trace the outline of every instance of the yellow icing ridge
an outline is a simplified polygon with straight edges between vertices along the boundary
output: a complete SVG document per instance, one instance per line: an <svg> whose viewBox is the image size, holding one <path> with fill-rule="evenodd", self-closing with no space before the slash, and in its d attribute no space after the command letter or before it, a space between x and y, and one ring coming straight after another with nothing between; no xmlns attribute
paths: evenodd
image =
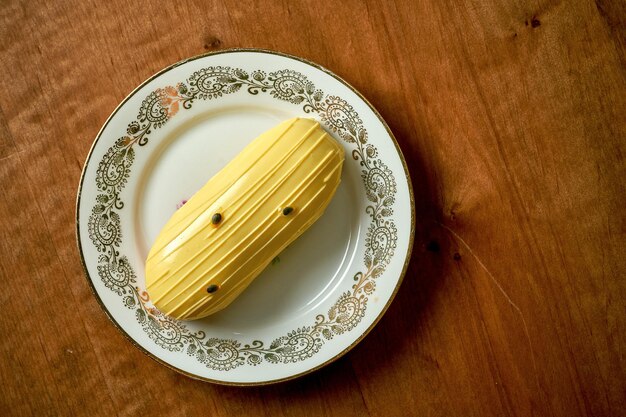
<svg viewBox="0 0 626 417"><path fill-rule="evenodd" d="M225 167L213 177L171 217L158 236L151 249L146 262L146 280L147 290L155 306L164 313L178 319L187 320L202 318L227 307L277 255L320 217L332 198L339 184L344 157L343 148L313 119L295 118L286 121L265 132L248 145ZM220 221L214 225L211 220L217 212L221 215ZM287 206L294 209L286 215L282 212ZM218 288L212 292L206 290L213 284Z"/></svg>

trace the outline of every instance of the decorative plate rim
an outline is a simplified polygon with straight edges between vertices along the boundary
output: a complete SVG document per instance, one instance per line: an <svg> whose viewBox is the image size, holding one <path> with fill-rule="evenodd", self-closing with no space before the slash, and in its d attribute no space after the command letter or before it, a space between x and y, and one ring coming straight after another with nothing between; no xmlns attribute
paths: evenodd
<svg viewBox="0 0 626 417"><path fill-rule="evenodd" d="M381 319L393 301L404 279L411 258L414 241L415 225L415 204L412 184L406 161L397 141L386 122L370 102L359 92L346 81L329 70L317 64L303 58L280 52L256 48L232 48L201 54L185 59L166 67L149 77L134 89L120 102L109 116L96 136L87 155L80 177L76 203L76 236L78 249L85 277L89 284L90 290L109 319L120 332L136 347L145 354L162 365L191 378L223 385L242 386L256 386L273 384L297 378L308 374L339 359L365 338ZM338 81L345 86L367 105L385 129L392 140L403 167L409 193L409 200L411 220L410 232L403 265L394 288L385 304L379 313L369 325L355 340L342 350L325 361L304 371L281 378L271 380L247 382L227 381L210 378L190 373L171 364L149 351L135 340L115 319L100 297L88 270L80 236L80 206L83 186L88 165L91 160L94 151L104 131L113 118L126 103L131 98L146 85L163 74L185 63L211 56L239 52L246 52L275 55L301 62L323 72Z"/></svg>

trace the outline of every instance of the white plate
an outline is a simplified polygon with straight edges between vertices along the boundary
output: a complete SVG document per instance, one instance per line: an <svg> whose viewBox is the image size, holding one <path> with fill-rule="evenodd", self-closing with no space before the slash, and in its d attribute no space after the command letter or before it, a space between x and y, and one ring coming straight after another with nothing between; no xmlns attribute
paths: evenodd
<svg viewBox="0 0 626 417"><path fill-rule="evenodd" d="M381 317L398 289L410 258L414 226L413 196L405 161L385 122L365 99L344 81L327 70L296 57L263 50L228 50L189 59L162 70L133 91L113 112L98 135L85 164L78 193L77 210L77 236L85 271L96 297L113 322L136 346L163 364L192 377L227 384L264 384L301 376L338 358L363 338ZM182 322L165 317L153 307L145 291L144 262L148 251L158 232L174 211L257 135L285 119L296 116L316 118L346 148L346 158L340 187L323 217L279 256L233 304L217 314L198 321Z"/></svg>

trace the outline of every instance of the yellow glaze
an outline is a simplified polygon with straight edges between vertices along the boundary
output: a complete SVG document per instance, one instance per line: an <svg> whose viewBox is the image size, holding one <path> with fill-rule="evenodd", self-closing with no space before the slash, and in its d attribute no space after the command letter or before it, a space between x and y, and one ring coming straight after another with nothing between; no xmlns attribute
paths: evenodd
<svg viewBox="0 0 626 417"><path fill-rule="evenodd" d="M231 162L212 178L181 208L173 215L161 231L149 253L146 265L146 278L147 290L154 305L162 312L177 319L189 320L201 318L226 308L282 250L300 235L322 215L339 185L344 155L343 148L312 119L295 118L286 121L259 136L238 154ZM216 213L222 214L219 223L213 224L212 219ZM282 213L287 206L293 209L289 214Z"/></svg>

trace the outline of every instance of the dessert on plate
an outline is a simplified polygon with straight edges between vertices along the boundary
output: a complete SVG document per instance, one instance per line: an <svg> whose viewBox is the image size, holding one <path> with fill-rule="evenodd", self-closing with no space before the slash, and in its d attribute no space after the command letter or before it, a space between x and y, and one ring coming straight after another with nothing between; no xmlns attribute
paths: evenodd
<svg viewBox="0 0 626 417"><path fill-rule="evenodd" d="M146 287L154 305L162 312L177 319L189 320L202 318L224 309L247 287L283 249L297 238L320 217L331 200L339 184L345 151L314 119L294 118L283 122L262 134L246 147L182 206L169 220L160 232L149 253L146 263Z"/></svg>

